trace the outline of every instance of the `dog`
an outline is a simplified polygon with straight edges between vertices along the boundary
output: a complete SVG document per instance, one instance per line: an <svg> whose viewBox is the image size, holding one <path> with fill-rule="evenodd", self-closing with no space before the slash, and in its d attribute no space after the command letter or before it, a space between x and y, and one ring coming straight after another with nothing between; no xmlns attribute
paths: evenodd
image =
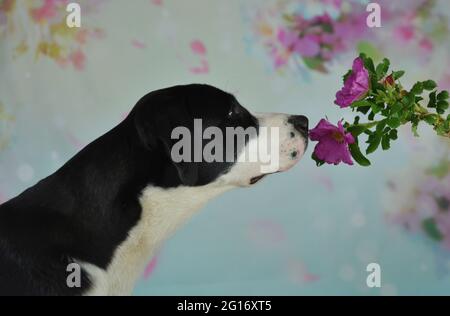
<svg viewBox="0 0 450 316"><path fill-rule="evenodd" d="M308 139L308 121L305 116L281 114L252 114L241 105L233 95L208 85L191 84L154 91L141 98L127 117L110 131L88 145L53 174L0 206L0 295L65 296L96 295L129 295L149 260L161 244L167 238L210 200L233 188L252 186L267 175L288 170L300 160L306 150ZM172 132L178 127L193 133L195 119L201 119L203 131L212 128L225 134L228 128L254 129L257 133L246 135L240 146L236 142L227 153L234 159L211 161L174 161L172 150L177 143ZM280 158L275 169L262 172L263 162L240 159L256 142L267 143L262 138L263 127L278 130L279 146L269 149ZM79 268L79 283L74 285L68 283L69 266ZM201 139L199 149L205 149L208 144L207 139ZM184 150L187 157L193 157L195 153ZM217 143L225 145L225 141L219 139ZM194 140L185 143L194 144Z"/></svg>

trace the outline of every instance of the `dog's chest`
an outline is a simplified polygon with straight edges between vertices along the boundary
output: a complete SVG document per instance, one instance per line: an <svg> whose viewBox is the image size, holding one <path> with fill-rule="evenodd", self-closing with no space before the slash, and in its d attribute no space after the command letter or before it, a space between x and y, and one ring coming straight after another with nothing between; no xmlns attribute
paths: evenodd
<svg viewBox="0 0 450 316"><path fill-rule="evenodd" d="M93 280L93 287L86 295L130 295L135 283L139 278L145 267L145 264L149 261L163 241L168 237L208 201L226 190L226 188L213 185L208 185L201 187L182 187L171 189L166 189L151 187L145 189L140 199L142 214L138 224L129 232L129 236L117 249L111 262L106 271L88 264L82 264Z"/></svg>

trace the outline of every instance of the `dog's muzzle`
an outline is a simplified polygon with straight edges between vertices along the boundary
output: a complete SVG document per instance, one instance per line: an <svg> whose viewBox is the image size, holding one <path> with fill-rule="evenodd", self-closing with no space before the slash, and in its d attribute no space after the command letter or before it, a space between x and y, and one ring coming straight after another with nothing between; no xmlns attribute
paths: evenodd
<svg viewBox="0 0 450 316"><path fill-rule="evenodd" d="M296 130L300 132L304 139L305 145L305 151L308 143L308 131L309 133L308 124L308 118L302 115L291 115L288 120L288 123L292 124Z"/></svg>

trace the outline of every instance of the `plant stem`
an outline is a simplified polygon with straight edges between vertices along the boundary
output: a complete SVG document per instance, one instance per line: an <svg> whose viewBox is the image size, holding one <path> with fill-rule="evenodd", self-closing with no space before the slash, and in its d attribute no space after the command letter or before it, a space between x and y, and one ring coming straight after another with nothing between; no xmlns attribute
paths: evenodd
<svg viewBox="0 0 450 316"><path fill-rule="evenodd" d="M382 121L380 120L376 121L373 121L365 123L352 124L347 127L347 128L354 127L366 127L364 128L369 129L375 126Z"/></svg>

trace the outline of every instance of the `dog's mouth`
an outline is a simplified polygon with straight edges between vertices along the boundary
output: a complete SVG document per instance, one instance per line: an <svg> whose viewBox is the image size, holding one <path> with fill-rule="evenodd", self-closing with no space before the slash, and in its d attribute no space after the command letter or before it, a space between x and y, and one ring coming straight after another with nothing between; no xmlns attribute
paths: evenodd
<svg viewBox="0 0 450 316"><path fill-rule="evenodd" d="M275 172L263 174L259 176L251 178L250 182L250 186L251 185L255 184L265 177L269 175L274 174L281 172L282 171L277 171Z"/></svg>
<svg viewBox="0 0 450 316"><path fill-rule="evenodd" d="M250 182L251 185L255 184L265 177L268 174L264 174L256 177L253 177L250 181Z"/></svg>

